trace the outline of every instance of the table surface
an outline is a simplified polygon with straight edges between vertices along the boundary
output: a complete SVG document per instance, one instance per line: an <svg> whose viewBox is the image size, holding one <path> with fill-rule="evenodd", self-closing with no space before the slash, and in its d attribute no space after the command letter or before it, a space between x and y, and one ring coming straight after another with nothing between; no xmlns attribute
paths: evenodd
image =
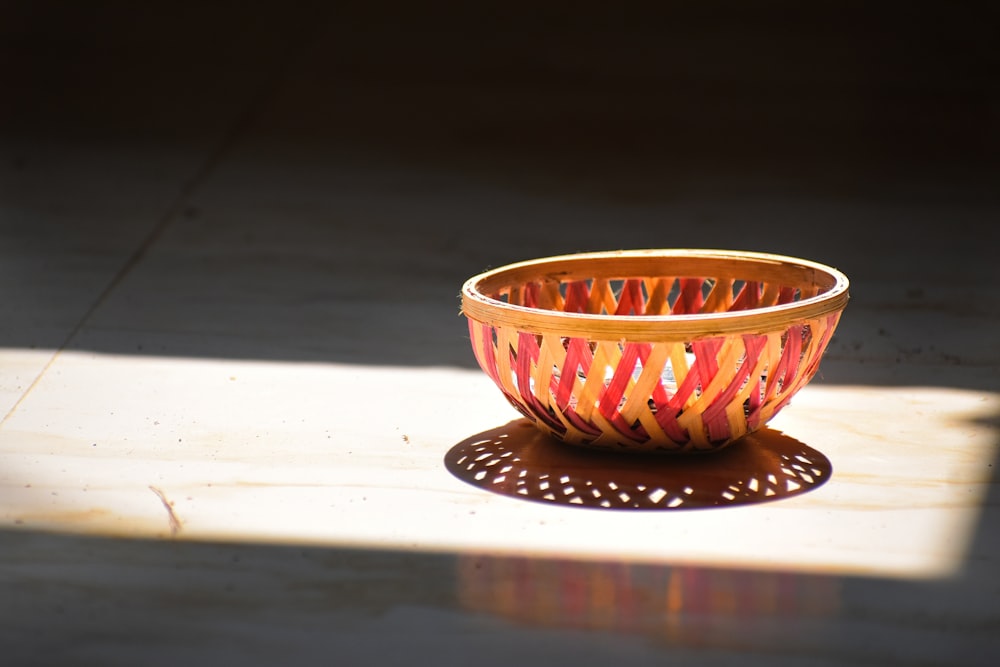
<svg viewBox="0 0 1000 667"><path fill-rule="evenodd" d="M536 662L731 664L993 664L1000 655L1000 511L997 482L1000 373L997 168L982 159L995 139L962 125L940 144L934 128L979 115L982 68L954 81L923 82L876 59L897 96L842 83L859 71L826 61L827 32L808 54L828 70L778 69L789 81L767 81L768 50L748 56L747 70L718 71L707 61L638 91L612 75L634 66L621 34L566 30L560 51L530 30L522 34L556 79L539 81L486 31L411 33L358 8L352 15L260 5L240 15L209 6L200 15L68 10L60 19L23 9L1 27L5 68L14 98L0 131L0 290L8 312L0 327L0 649L16 664L371 664L394 664L425 655L437 664ZM625 247L718 247L784 253L835 265L850 277L852 297L818 375L766 429L710 458L652 460L589 454L545 440L510 407L474 362L457 296L463 279L488 267L544 255ZM682 51L701 39L740 51L739 31L692 14ZM751 71L765 79L761 95L736 94L732 107L720 91ZM507 452L530 491L519 493L490 467ZM587 502L582 487L633 492L610 510ZM918 119L907 114L913 99L936 99ZM680 105L661 92L672 87L686 95Z"/></svg>

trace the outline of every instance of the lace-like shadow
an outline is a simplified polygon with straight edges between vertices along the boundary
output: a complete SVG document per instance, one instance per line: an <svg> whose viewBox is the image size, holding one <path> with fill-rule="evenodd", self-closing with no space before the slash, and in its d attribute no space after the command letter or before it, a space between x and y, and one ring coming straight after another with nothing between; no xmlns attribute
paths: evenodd
<svg viewBox="0 0 1000 667"><path fill-rule="evenodd" d="M605 509L644 510L673 510L737 506L771 501L803 494L824 484L832 474L832 464L824 454L774 429L763 428L720 451L702 456L692 455L618 454L591 450L563 444L540 432L529 421L521 419L472 436L453 447L445 456L445 467L456 477L476 487L507 496L554 504Z"/></svg>

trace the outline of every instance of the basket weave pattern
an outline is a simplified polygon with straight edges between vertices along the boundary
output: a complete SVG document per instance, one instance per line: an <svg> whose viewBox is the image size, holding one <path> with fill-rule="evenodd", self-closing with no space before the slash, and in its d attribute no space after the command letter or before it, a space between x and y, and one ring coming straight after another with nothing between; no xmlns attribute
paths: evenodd
<svg viewBox="0 0 1000 667"><path fill-rule="evenodd" d="M716 450L766 424L817 371L822 356L839 321L841 308L807 318L785 321L769 330L686 336L675 340L646 340L605 332L594 335L566 335L514 323L480 321L467 312L472 349L480 366L499 387L509 402L542 430L569 443L602 447L684 452ZM542 311L622 317L684 316L759 310L798 302L823 292L819 285L789 285L780 281L742 280L729 275L581 277L578 271L507 283L486 296L500 304Z"/></svg>

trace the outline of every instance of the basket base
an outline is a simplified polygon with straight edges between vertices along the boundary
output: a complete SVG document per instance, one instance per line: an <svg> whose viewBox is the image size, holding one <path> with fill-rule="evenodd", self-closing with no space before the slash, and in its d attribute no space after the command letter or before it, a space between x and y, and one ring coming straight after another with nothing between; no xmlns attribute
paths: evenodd
<svg viewBox="0 0 1000 667"><path fill-rule="evenodd" d="M568 445L575 448L608 453L619 453L627 455L659 455L668 456L709 455L717 453L744 439L761 428L750 429L736 437L716 442L697 442L693 441L681 442L660 439L628 440L613 434L601 433L592 438L558 431L551 428L546 423L532 415L519 410L525 417L525 425L533 427L548 438L562 445Z"/></svg>

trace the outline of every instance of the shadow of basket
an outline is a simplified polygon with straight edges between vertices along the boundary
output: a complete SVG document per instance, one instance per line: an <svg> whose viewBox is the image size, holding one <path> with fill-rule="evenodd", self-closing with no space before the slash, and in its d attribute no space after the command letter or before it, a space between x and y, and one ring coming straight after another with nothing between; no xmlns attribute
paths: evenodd
<svg viewBox="0 0 1000 667"><path fill-rule="evenodd" d="M470 437L455 445L445 456L445 467L456 477L476 487L499 494L539 502L602 509L637 510L672 510L727 507L767 502L799 495L823 485L832 475L832 466L826 455L774 429L762 428L719 452L703 455L615 454L566 445L537 430L528 420L520 419Z"/></svg>

